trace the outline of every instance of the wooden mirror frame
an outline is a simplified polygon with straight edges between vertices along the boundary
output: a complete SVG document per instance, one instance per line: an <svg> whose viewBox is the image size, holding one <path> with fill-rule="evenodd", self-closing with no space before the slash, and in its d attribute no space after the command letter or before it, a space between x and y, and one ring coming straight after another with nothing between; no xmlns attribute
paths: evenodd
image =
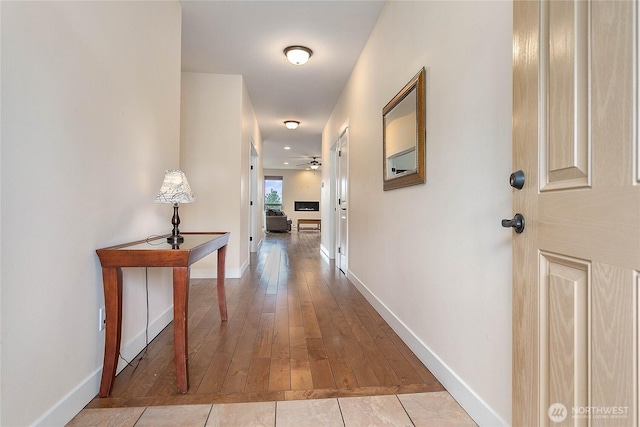
<svg viewBox="0 0 640 427"><path fill-rule="evenodd" d="M425 101L425 79L426 72L424 66L387 105L383 108L382 116L383 120L383 188L385 191L413 185L426 183L425 162L426 128ZM392 177L388 172L387 141L387 115L415 90L416 97L416 104L415 108L416 116L416 132L415 139L416 169Z"/></svg>

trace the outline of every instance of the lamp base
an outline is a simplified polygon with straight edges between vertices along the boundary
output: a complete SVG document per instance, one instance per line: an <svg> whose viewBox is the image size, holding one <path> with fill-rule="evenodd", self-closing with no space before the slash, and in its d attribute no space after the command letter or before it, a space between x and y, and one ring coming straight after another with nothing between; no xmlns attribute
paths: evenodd
<svg viewBox="0 0 640 427"><path fill-rule="evenodd" d="M167 243L172 244L170 245L174 246L178 245L184 242L184 240L183 236L179 235L173 235L168 237L167 238Z"/></svg>
<svg viewBox="0 0 640 427"><path fill-rule="evenodd" d="M173 208L174 206L174 213L172 218L172 222L173 228L171 236L167 237L167 243L171 244L174 247L184 242L184 238L180 234L179 228L180 220L178 212L179 207L179 203L174 203Z"/></svg>

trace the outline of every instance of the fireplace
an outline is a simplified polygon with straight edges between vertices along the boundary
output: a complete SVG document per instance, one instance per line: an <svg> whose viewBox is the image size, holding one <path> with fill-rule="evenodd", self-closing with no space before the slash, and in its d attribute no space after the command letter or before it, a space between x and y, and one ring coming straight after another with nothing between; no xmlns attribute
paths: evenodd
<svg viewBox="0 0 640 427"><path fill-rule="evenodd" d="M319 202L317 201L295 201L294 204L294 210L297 211L319 211Z"/></svg>

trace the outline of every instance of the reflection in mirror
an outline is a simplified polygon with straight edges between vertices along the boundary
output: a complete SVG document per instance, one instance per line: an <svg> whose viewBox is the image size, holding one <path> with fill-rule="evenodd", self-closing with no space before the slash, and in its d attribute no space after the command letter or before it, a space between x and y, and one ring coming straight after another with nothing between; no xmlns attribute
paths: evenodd
<svg viewBox="0 0 640 427"><path fill-rule="evenodd" d="M387 178L394 175L405 174L409 172L415 172L416 168L416 143L415 139L416 131L416 90L415 88L385 116L385 131L386 157L388 162L387 169Z"/></svg>
<svg viewBox="0 0 640 427"><path fill-rule="evenodd" d="M416 168L416 152L415 147L411 147L411 148L388 157L388 167L387 169L390 175L398 175L411 172L415 172Z"/></svg>
<svg viewBox="0 0 640 427"><path fill-rule="evenodd" d="M384 163L383 168L384 190L393 189L425 182L424 164L425 142L424 88L425 74L424 68L383 108L383 143Z"/></svg>

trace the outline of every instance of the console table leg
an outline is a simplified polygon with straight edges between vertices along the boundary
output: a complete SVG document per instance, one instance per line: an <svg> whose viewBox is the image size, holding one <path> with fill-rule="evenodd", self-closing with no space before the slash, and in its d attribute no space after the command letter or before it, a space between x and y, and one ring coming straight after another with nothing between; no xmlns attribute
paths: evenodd
<svg viewBox="0 0 640 427"><path fill-rule="evenodd" d="M225 278L226 274L225 269L225 264L226 252L227 246L225 245L218 249L217 254L217 290L218 302L221 319L223 321L227 321L228 318L227 313L226 299L225 288Z"/></svg>
<svg viewBox="0 0 640 427"><path fill-rule="evenodd" d="M189 267L173 267L173 274L174 325L174 352L176 376L177 385L179 393L186 393L188 390L188 326L187 322L188 316Z"/></svg>
<svg viewBox="0 0 640 427"><path fill-rule="evenodd" d="M99 396L106 397L110 395L112 389L117 367L119 348L120 350L122 318L122 287L123 281L121 268L102 268L105 305L105 314L106 318L104 360Z"/></svg>

